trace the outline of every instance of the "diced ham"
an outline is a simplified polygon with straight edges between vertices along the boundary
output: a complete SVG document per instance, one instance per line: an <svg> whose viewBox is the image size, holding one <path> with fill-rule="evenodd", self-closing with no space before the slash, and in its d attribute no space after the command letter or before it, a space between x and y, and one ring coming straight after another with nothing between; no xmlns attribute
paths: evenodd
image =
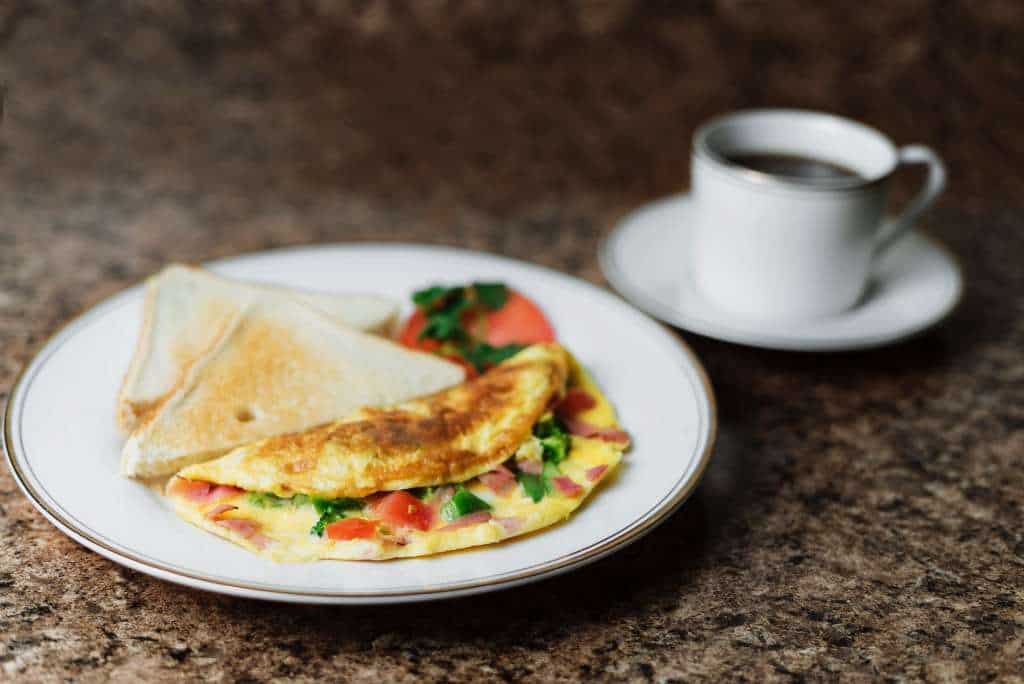
<svg viewBox="0 0 1024 684"><path fill-rule="evenodd" d="M483 474L479 476L480 481L495 493L499 495L503 495L515 487L516 483L516 479L514 473L503 465L500 465L492 471Z"/></svg>
<svg viewBox="0 0 1024 684"><path fill-rule="evenodd" d="M599 480L608 469L608 465L600 465L591 468L586 471L586 477L592 482Z"/></svg>
<svg viewBox="0 0 1024 684"><path fill-rule="evenodd" d="M555 409L557 414L564 419L565 418L574 416L579 413L597 406L597 402L593 396L584 390L577 388L570 388Z"/></svg>
<svg viewBox="0 0 1024 684"><path fill-rule="evenodd" d="M219 504L206 513L206 517L211 520L217 520L225 513L232 510L236 510L239 507L228 504Z"/></svg>
<svg viewBox="0 0 1024 684"><path fill-rule="evenodd" d="M551 482L555 485L559 492L567 496L574 497L579 495L583 491L583 487L567 476L559 476L551 478Z"/></svg>
<svg viewBox="0 0 1024 684"><path fill-rule="evenodd" d="M229 485L218 485L205 481L176 477L169 486L169 492L174 495L180 496L194 502L201 503L212 503L242 494L244 490Z"/></svg>
<svg viewBox="0 0 1024 684"><path fill-rule="evenodd" d="M193 501L201 501L206 499L210 492L213 486L210 482L195 480L191 480L180 477L175 477L168 488L169 493Z"/></svg>
<svg viewBox="0 0 1024 684"><path fill-rule="evenodd" d="M536 460L528 459L526 460L521 460L516 462L517 468L521 471L528 474L537 475L541 474L543 467L542 461Z"/></svg>
<svg viewBox="0 0 1024 684"><path fill-rule="evenodd" d="M239 488L227 485L216 485L210 492L209 497L209 501L214 502L234 497L244 493L244 490Z"/></svg>
<svg viewBox="0 0 1024 684"><path fill-rule="evenodd" d="M249 538L250 541L260 549L264 549L270 545L274 543L274 540L267 536L257 533Z"/></svg>
<svg viewBox="0 0 1024 684"><path fill-rule="evenodd" d="M522 518L516 517L505 517L501 518L494 518L493 520L502 526L507 534L514 534L522 527L523 523Z"/></svg>
<svg viewBox="0 0 1024 684"><path fill-rule="evenodd" d="M217 524L236 532L245 538L250 538L258 532L259 526L255 521L238 518L222 519L217 521Z"/></svg>
<svg viewBox="0 0 1024 684"><path fill-rule="evenodd" d="M478 511L463 516L443 527L439 528L439 531L446 531L453 530L486 522L491 521L491 514L486 511Z"/></svg>
<svg viewBox="0 0 1024 684"><path fill-rule="evenodd" d="M626 432L616 428L609 428L596 426L577 418L570 417L564 419L566 426L571 434L583 437L600 439L606 441L620 443L624 444L629 442L629 436Z"/></svg>

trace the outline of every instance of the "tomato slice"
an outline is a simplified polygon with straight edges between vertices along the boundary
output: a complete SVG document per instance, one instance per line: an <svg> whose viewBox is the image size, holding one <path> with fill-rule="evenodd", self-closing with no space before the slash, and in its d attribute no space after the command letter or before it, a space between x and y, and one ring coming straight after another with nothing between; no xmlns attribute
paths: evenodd
<svg viewBox="0 0 1024 684"><path fill-rule="evenodd" d="M426 351L435 351L440 348L441 344L438 340L430 339L419 339L419 335L426 323L426 317L424 313L421 309L417 308L403 326L398 335L398 339L399 343L405 346Z"/></svg>
<svg viewBox="0 0 1024 684"><path fill-rule="evenodd" d="M398 526L413 528L424 531L429 529L433 523L434 513L430 507L406 491L396 491L389 494L378 502L374 507L374 511L379 518L385 522Z"/></svg>
<svg viewBox="0 0 1024 684"><path fill-rule="evenodd" d="M498 347L512 343L527 344L547 342L554 342L555 336L553 328L539 307L529 299L517 292L511 291L505 306L496 311L488 312L486 316L486 330L485 341L493 346Z"/></svg>
<svg viewBox="0 0 1024 684"><path fill-rule="evenodd" d="M550 323L539 307L534 302L518 292L510 291L508 298L502 309L486 312L482 324L476 320L463 322L475 334L479 329L485 342L496 347L512 343L527 344L555 341L555 333ZM404 324L398 336L398 340L402 345L426 351L437 351L441 345L437 340L418 338L426 322L426 315L418 308Z"/></svg>
<svg viewBox="0 0 1024 684"><path fill-rule="evenodd" d="M333 540L371 539L375 537L377 524L376 522L360 518L346 518L327 525L325 529L328 537Z"/></svg>

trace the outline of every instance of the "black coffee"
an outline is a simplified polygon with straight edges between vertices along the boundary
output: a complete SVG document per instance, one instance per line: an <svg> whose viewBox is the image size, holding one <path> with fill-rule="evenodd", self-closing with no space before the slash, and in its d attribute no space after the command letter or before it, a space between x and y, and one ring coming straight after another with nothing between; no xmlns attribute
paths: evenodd
<svg viewBox="0 0 1024 684"><path fill-rule="evenodd" d="M734 153L725 156L727 162L767 174L775 175L802 182L815 182L855 179L862 177L857 172L841 165L809 157L795 155L771 153Z"/></svg>

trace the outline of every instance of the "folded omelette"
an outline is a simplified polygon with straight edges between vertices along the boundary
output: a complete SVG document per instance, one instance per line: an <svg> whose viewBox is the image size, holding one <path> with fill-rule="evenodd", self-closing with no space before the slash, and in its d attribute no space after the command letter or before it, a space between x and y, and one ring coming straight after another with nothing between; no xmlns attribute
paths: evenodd
<svg viewBox="0 0 1024 684"><path fill-rule="evenodd" d="M274 437L240 447L215 460L185 468L168 483L167 491L179 515L193 524L276 561L306 561L320 559L371 560L419 556L492 543L547 527L568 517L620 461L629 439L617 424L614 412L586 371L558 344L534 344L476 378L438 393L385 408L365 408L343 419L300 432Z"/></svg>

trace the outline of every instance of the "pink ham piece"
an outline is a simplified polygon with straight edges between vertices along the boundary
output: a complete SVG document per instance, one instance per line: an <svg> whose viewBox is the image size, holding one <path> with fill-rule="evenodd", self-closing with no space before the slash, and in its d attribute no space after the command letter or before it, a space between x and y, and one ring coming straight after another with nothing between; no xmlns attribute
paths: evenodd
<svg viewBox="0 0 1024 684"><path fill-rule="evenodd" d="M170 493L198 503L212 503L242 494L244 490L226 485L214 485L209 482L197 480L193 481L177 476L168 488Z"/></svg>
<svg viewBox="0 0 1024 684"><path fill-rule="evenodd" d="M562 494L572 497L578 496L583 491L583 487L567 476L559 476L557 477L551 478L551 481Z"/></svg>
<svg viewBox="0 0 1024 684"><path fill-rule="evenodd" d="M216 521L218 525L233 530L245 538L250 538L257 533L259 528L258 524L251 520L236 518L234 519L221 519Z"/></svg>
<svg viewBox="0 0 1024 684"><path fill-rule="evenodd" d="M517 468L521 471L528 474L537 475L541 474L543 467L543 463L538 460L531 460L527 459L518 461L516 463Z"/></svg>
<svg viewBox="0 0 1024 684"><path fill-rule="evenodd" d="M583 437L600 439L606 441L625 444L629 442L629 435L624 431L614 428L606 428L593 425L585 421L575 418L568 417L564 419L566 426L571 434Z"/></svg>
<svg viewBox="0 0 1024 684"><path fill-rule="evenodd" d="M250 541L261 550L274 543L274 540L266 536L259 533L256 533L249 538Z"/></svg>
<svg viewBox="0 0 1024 684"><path fill-rule="evenodd" d="M584 390L577 388L570 388L559 403L555 410L558 415L563 418L574 416L583 411L588 410L597 406L597 402L592 395Z"/></svg>
<svg viewBox="0 0 1024 684"><path fill-rule="evenodd" d="M228 504L220 504L206 513L206 517L211 520L216 520L225 513L232 510L236 510L239 507Z"/></svg>
<svg viewBox="0 0 1024 684"><path fill-rule="evenodd" d="M463 516L445 526L439 528L439 531L448 531L483 523L491 520L491 514L486 511L478 511Z"/></svg>
<svg viewBox="0 0 1024 684"><path fill-rule="evenodd" d="M514 473L503 465L500 465L492 471L483 474L479 476L480 481L495 493L502 496L516 486L516 479Z"/></svg>
<svg viewBox="0 0 1024 684"><path fill-rule="evenodd" d="M592 482L599 480L608 469L608 465L600 465L591 468L586 471L586 477Z"/></svg>
<svg viewBox="0 0 1024 684"><path fill-rule="evenodd" d="M520 530L523 524L522 518L516 517L505 517L501 518L494 518L494 521L501 525L507 534L514 534Z"/></svg>
<svg viewBox="0 0 1024 684"><path fill-rule="evenodd" d="M216 485L211 491L209 495L209 501L214 502L235 497L243 493L244 490L232 486L224 485Z"/></svg>

